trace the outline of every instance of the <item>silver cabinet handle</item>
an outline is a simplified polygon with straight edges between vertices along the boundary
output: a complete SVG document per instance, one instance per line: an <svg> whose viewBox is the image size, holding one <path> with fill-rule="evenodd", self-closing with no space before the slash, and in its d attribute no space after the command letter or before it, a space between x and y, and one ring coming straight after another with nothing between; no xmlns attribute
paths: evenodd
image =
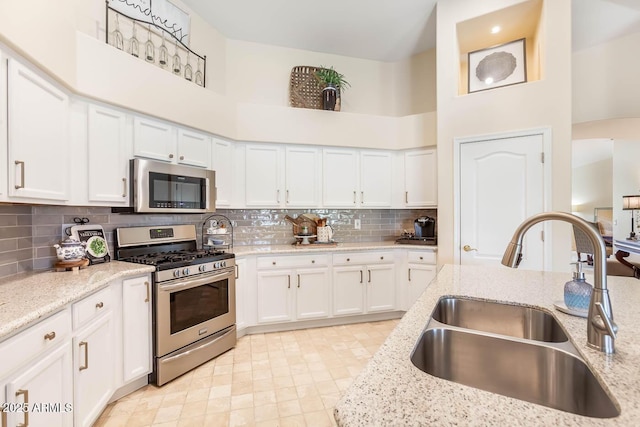
<svg viewBox="0 0 640 427"><path fill-rule="evenodd" d="M405 191L405 203L408 203L408 191Z"/></svg>
<svg viewBox="0 0 640 427"><path fill-rule="evenodd" d="M285 203L288 204L289 204L289 191L287 188L285 198Z"/></svg>
<svg viewBox="0 0 640 427"><path fill-rule="evenodd" d="M127 194L127 180L126 178L122 178L123 184L123 190L122 197L125 198Z"/></svg>
<svg viewBox="0 0 640 427"><path fill-rule="evenodd" d="M235 267L236 270L235 279L238 279L239 277L239 265L236 264Z"/></svg>
<svg viewBox="0 0 640 427"><path fill-rule="evenodd" d="M15 160L15 165L17 166L15 167L20 166L21 170L21 180L20 185L15 184L15 189L17 189L24 188L25 184L25 162L23 161Z"/></svg>
<svg viewBox="0 0 640 427"><path fill-rule="evenodd" d="M174 157L174 155L170 153L168 157L171 159L175 158Z"/></svg>
<svg viewBox="0 0 640 427"><path fill-rule="evenodd" d="M16 398L20 396L20 395L24 395L23 400L25 407L29 407L29 399L28 390L24 389L19 389L15 394ZM16 425L19 427L28 427L29 423L29 411L26 410L22 413L24 414L23 423Z"/></svg>
<svg viewBox="0 0 640 427"><path fill-rule="evenodd" d="M356 204L356 192L354 189L353 194L353 203Z"/></svg>
<svg viewBox="0 0 640 427"><path fill-rule="evenodd" d="M368 283L371 283L371 270L368 270Z"/></svg>
<svg viewBox="0 0 640 427"><path fill-rule="evenodd" d="M360 270L360 282L362 285L363 281L363 272L364 271Z"/></svg>
<svg viewBox="0 0 640 427"><path fill-rule="evenodd" d="M55 331L52 331L52 332L45 334L44 337L45 340L51 340L55 339L56 335Z"/></svg>
<svg viewBox="0 0 640 427"><path fill-rule="evenodd" d="M300 274L297 274L297 287L300 288Z"/></svg>
<svg viewBox="0 0 640 427"><path fill-rule="evenodd" d="M85 346L84 347L85 361L85 365L79 367L79 371L81 371L89 368L89 362L88 357L89 359L88 352L88 342L84 341L82 341L79 343L79 347Z"/></svg>
<svg viewBox="0 0 640 427"><path fill-rule="evenodd" d="M278 188L277 193L277 200L276 200L279 205L280 201L280 191Z"/></svg>
<svg viewBox="0 0 640 427"><path fill-rule="evenodd" d="M409 268L408 271L408 280L410 283L411 279L411 268Z"/></svg>
<svg viewBox="0 0 640 427"><path fill-rule="evenodd" d="M288 289L290 289L291 282L291 278L289 274L288 276Z"/></svg>
<svg viewBox="0 0 640 427"><path fill-rule="evenodd" d="M150 283L147 281L145 281L146 293L146 297L144 301L145 302L149 302L150 300Z"/></svg>
<svg viewBox="0 0 640 427"><path fill-rule="evenodd" d="M361 191L361 203L364 203L364 193L365 192Z"/></svg>

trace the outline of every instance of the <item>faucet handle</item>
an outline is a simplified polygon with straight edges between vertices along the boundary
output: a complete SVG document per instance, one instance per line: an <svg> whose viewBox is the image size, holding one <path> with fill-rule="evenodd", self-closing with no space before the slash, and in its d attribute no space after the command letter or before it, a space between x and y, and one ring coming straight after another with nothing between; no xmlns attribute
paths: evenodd
<svg viewBox="0 0 640 427"><path fill-rule="evenodd" d="M614 321L609 317L605 311L603 306L600 302L596 302L595 306L599 314L593 317L591 321L595 327L601 330L606 330L611 337L615 339L618 328Z"/></svg>

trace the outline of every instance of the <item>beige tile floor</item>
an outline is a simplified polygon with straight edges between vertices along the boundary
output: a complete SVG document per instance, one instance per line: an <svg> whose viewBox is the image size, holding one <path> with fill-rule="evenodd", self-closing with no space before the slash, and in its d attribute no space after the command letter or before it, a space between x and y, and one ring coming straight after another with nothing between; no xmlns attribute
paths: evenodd
<svg viewBox="0 0 640 427"><path fill-rule="evenodd" d="M134 426L180 427L185 426L310 426L317 427L334 426L333 409L336 402L397 324L398 320L385 321L275 333L250 335L240 338L235 348L160 388L149 385L109 405L94 425L99 427Z"/></svg>

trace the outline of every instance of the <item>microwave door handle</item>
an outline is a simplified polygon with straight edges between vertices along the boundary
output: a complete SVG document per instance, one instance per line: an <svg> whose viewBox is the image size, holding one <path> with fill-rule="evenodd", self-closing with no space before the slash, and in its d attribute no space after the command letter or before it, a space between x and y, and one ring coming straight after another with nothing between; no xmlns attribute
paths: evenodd
<svg viewBox="0 0 640 427"><path fill-rule="evenodd" d="M162 285L161 283L159 286L159 290L164 291L169 291L184 290L192 288L225 278L233 279L234 277L233 270L230 270L223 273L213 275L199 278L195 279L190 279L183 281L180 283Z"/></svg>

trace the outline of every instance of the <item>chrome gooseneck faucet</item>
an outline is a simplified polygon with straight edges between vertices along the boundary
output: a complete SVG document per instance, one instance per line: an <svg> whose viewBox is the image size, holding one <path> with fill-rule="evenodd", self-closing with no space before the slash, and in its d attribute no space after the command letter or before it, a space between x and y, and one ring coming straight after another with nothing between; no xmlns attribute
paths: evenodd
<svg viewBox="0 0 640 427"><path fill-rule="evenodd" d="M617 327L614 322L611 304L607 288L606 255L605 243L601 236L589 223L578 217L564 212L546 212L531 216L519 225L503 256L502 264L512 268L517 268L522 258L522 240L529 228L538 223L549 220L558 220L567 222L581 229L588 237L594 249L594 287L591 298L588 312L587 341L588 346L608 354L615 351L615 340Z"/></svg>

